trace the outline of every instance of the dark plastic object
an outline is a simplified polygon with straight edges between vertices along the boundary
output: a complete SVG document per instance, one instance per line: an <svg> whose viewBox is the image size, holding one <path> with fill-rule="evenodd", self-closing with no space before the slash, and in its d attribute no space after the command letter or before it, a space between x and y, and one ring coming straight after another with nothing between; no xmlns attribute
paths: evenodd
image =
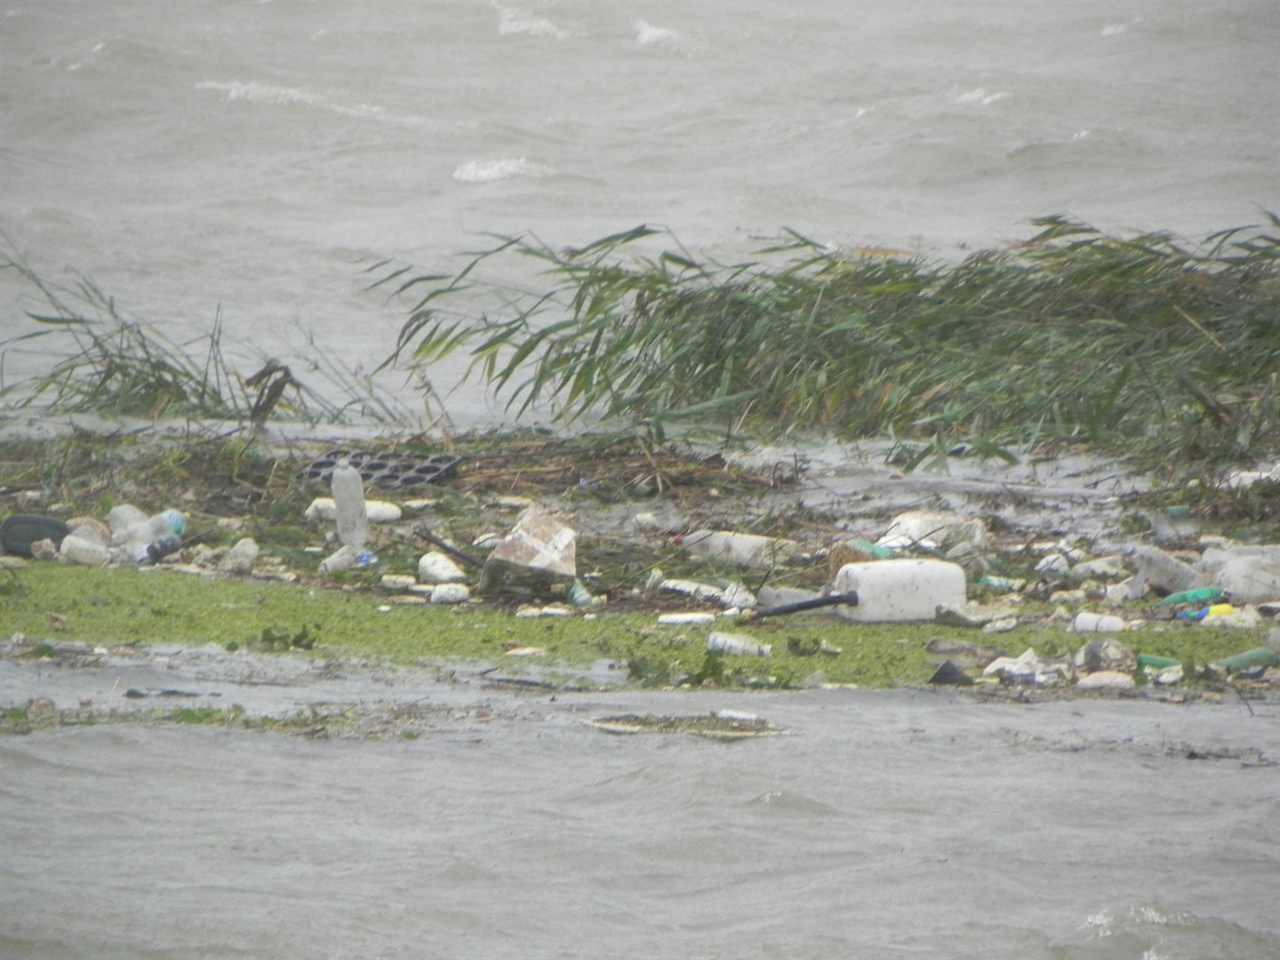
<svg viewBox="0 0 1280 960"><path fill-rule="evenodd" d="M748 619L760 619L766 617L781 615L835 605L848 605L855 606L859 603L856 591L851 591L843 594L836 594L750 611Z"/></svg>
<svg viewBox="0 0 1280 960"><path fill-rule="evenodd" d="M65 523L57 519L30 515L11 515L0 523L0 545L5 553L31 557L31 543L46 539L52 540L57 547L70 531Z"/></svg>
<svg viewBox="0 0 1280 960"><path fill-rule="evenodd" d="M448 475L461 458L448 455L422 455L406 453L380 453L373 451L357 451L333 450L317 458L298 475L305 480L324 485L330 484L333 470L339 460L345 458L359 471L364 482L386 489L390 489L434 482Z"/></svg>

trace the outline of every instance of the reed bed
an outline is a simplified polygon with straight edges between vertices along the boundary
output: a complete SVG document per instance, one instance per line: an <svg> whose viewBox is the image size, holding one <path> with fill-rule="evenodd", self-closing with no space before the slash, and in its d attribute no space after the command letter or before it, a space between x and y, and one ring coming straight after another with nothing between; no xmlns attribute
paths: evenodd
<svg viewBox="0 0 1280 960"><path fill-rule="evenodd" d="M792 232L748 262L724 264L696 258L665 231L643 226L573 249L554 249L533 236L499 237L454 274L417 275L401 266L376 282L412 304L389 363L404 362L420 368L460 349L470 352L472 374L510 397L509 408L521 413L535 402L552 403L567 424L589 414L661 437L674 421L772 437L807 434L852 439L889 436L909 445L908 467L963 442L981 453L1013 457L1009 449L1082 442L1128 451L1152 461L1235 462L1264 456L1280 448L1280 220L1268 214L1264 225L1223 231L1193 245L1163 232L1120 238L1059 215L1038 219L1036 236L1011 248L978 252L959 263L937 263L891 251L833 251ZM533 262L544 288L519 294L479 279L480 272L512 258ZM499 309L477 314L473 304L486 298ZM642 256L656 241L665 251Z"/></svg>
<svg viewBox="0 0 1280 960"><path fill-rule="evenodd" d="M216 316L210 332L176 344L151 323L124 315L115 300L88 278L77 276L71 284L55 284L38 275L16 251L11 241L0 232L0 269L16 272L40 307L25 313L33 328L0 341L0 361L8 347L21 342L51 337L69 341L70 347L46 374L16 384L0 383L0 409L36 408L55 413L90 413L109 418L135 416L154 420L188 418L261 424L270 418L342 424L358 417L386 422L405 422L410 418L367 379L362 380L335 358L327 356L311 343L316 358L310 365L313 374L323 377L332 389L321 393L298 380L286 365L267 358L257 372L244 376L234 370L223 352L221 318Z"/></svg>

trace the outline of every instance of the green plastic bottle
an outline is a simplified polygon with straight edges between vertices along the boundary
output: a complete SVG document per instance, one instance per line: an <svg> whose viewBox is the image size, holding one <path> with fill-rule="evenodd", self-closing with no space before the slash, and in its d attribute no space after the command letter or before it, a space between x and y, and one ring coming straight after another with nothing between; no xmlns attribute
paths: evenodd
<svg viewBox="0 0 1280 960"><path fill-rule="evenodd" d="M1156 606L1168 606L1185 603L1214 602L1224 596L1224 592L1220 587L1210 586L1171 594L1158 602Z"/></svg>
<svg viewBox="0 0 1280 960"><path fill-rule="evenodd" d="M1280 656L1274 651L1265 647L1260 647L1223 659L1219 665L1231 672L1235 672L1261 666L1280 666Z"/></svg>

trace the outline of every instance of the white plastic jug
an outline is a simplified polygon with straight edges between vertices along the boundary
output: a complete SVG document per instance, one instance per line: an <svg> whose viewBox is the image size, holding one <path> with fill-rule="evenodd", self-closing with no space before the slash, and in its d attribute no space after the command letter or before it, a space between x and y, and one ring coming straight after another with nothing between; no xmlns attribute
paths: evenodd
<svg viewBox="0 0 1280 960"><path fill-rule="evenodd" d="M846 619L857 622L893 622L933 620L938 606L963 606L966 601L965 573L958 564L930 559L891 559L847 564L840 569L835 582L835 590L840 593L857 592L857 606L842 605L837 607L839 614Z"/></svg>

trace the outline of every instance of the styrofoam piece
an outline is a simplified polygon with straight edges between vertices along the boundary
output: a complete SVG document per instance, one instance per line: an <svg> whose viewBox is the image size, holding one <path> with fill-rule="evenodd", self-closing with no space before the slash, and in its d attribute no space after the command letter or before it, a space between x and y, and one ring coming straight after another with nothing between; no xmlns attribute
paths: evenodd
<svg viewBox="0 0 1280 960"><path fill-rule="evenodd" d="M403 513L399 505L388 501L374 500L365 500L365 506L368 522L373 523L391 523L402 519ZM333 523L336 519L336 509L332 497L317 497L311 502L304 514L305 519L312 522L326 521Z"/></svg>
<svg viewBox="0 0 1280 960"><path fill-rule="evenodd" d="M966 601L965 575L962 567L950 562L931 559L890 559L868 562L846 564L837 575L834 588L837 593L857 592L858 600L857 606L841 605L836 608L843 618L856 622L897 622L933 620L938 606L962 606Z"/></svg>
<svg viewBox="0 0 1280 960"><path fill-rule="evenodd" d="M456 604L464 602L470 599L470 589L465 584L455 583L437 584L431 591L430 600L432 604Z"/></svg>
<svg viewBox="0 0 1280 960"><path fill-rule="evenodd" d="M438 584L460 582L466 579L465 574L457 564L444 553L437 551L433 551L423 555L420 559L418 565L418 581L425 583Z"/></svg>
<svg viewBox="0 0 1280 960"><path fill-rule="evenodd" d="M490 554L485 563L478 587L479 594L501 588L509 582L531 579L572 580L576 577L576 530L561 521L558 514L532 507L521 515L510 533Z"/></svg>

